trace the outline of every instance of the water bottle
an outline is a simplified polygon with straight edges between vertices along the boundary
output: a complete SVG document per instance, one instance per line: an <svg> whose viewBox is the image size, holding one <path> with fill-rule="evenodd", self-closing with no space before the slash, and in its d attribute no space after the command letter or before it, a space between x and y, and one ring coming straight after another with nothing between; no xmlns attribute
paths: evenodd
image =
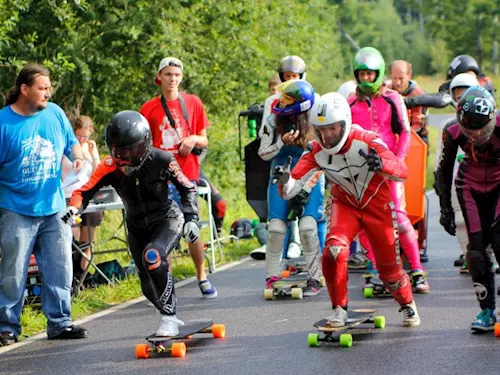
<svg viewBox="0 0 500 375"><path fill-rule="evenodd" d="M254 138L255 138L257 134L256 131L256 120L254 119L249 119L248 122L249 133L249 138L253 139Z"/></svg>

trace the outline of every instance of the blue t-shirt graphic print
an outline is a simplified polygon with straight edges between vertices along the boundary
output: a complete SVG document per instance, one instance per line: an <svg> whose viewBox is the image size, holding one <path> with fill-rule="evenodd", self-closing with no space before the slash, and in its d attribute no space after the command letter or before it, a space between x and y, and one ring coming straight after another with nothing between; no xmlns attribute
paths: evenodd
<svg viewBox="0 0 500 375"><path fill-rule="evenodd" d="M61 186L61 165L63 154L69 157L72 148L77 142L68 119L60 107L53 103L48 103L48 107L31 116L23 116L15 113L9 105L0 110L0 207L29 216L44 216L53 214L65 208L65 203Z"/></svg>

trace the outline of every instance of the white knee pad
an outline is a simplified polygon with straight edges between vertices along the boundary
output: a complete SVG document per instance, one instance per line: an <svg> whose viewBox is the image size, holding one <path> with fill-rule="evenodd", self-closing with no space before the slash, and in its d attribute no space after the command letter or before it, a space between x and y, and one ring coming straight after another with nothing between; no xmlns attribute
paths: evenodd
<svg viewBox="0 0 500 375"><path fill-rule="evenodd" d="M279 219L272 219L269 224L268 229L269 232L272 233L286 234L287 228L286 223L283 221Z"/></svg>
<svg viewBox="0 0 500 375"><path fill-rule="evenodd" d="M319 250L319 240L316 220L310 216L305 216L300 219L299 224L299 233L301 240L301 242L304 248L304 252L313 253Z"/></svg>
<svg viewBox="0 0 500 375"><path fill-rule="evenodd" d="M279 219L272 219L269 224L268 231L268 239L266 249L266 278L273 276L280 276L280 264L281 258L287 227L285 222Z"/></svg>
<svg viewBox="0 0 500 375"><path fill-rule="evenodd" d="M310 216L303 216L299 222L299 232L304 252L304 255L310 277L319 281L320 271L320 244L319 240L316 220Z"/></svg>

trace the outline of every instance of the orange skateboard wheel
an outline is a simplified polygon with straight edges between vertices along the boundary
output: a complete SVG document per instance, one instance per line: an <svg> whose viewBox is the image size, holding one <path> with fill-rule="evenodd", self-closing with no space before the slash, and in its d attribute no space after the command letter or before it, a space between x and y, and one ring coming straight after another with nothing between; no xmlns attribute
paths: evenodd
<svg viewBox="0 0 500 375"><path fill-rule="evenodd" d="M281 277L284 278L290 277L290 272L291 274L290 270L285 270L281 271Z"/></svg>
<svg viewBox="0 0 500 375"><path fill-rule="evenodd" d="M224 338L225 336L225 325L223 324L215 324L211 326L212 332L212 334L214 338Z"/></svg>
<svg viewBox="0 0 500 375"><path fill-rule="evenodd" d="M171 352L173 357L185 357L186 353L186 347L185 343L181 342L177 342L179 343L173 343L171 347Z"/></svg>
<svg viewBox="0 0 500 375"><path fill-rule="evenodd" d="M500 323L495 323L494 328L494 333L495 337L500 337Z"/></svg>
<svg viewBox="0 0 500 375"><path fill-rule="evenodd" d="M138 359L144 358L143 359L149 358L150 354L150 348L149 344L137 344L135 348L136 359L137 358Z"/></svg>

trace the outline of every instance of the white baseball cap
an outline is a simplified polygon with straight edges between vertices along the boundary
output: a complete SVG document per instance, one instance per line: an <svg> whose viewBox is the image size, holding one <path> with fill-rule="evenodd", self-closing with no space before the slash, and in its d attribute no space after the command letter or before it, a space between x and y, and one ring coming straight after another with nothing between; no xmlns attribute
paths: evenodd
<svg viewBox="0 0 500 375"><path fill-rule="evenodd" d="M160 62L157 72L158 73L166 67L170 66L177 67L181 69L181 72L183 72L183 66L182 62L178 59L174 57L164 57ZM155 76L155 83L160 86L161 82L162 81L158 80Z"/></svg>

